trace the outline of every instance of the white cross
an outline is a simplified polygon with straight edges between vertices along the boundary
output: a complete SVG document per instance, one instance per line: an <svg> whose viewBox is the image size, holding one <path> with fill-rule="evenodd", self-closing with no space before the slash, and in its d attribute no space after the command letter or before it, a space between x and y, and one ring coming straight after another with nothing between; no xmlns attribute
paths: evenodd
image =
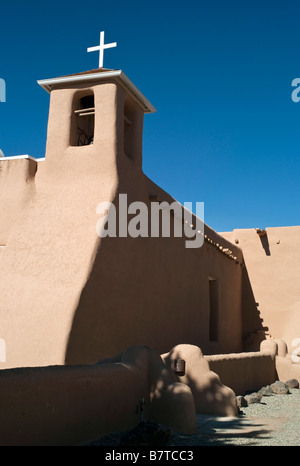
<svg viewBox="0 0 300 466"><path fill-rule="evenodd" d="M103 66L104 49L115 47L117 46L117 43L116 42L108 44L104 44L104 31L100 32L100 44L99 46L89 47L87 50L87 52L100 51L99 58L99 68L102 68Z"/></svg>

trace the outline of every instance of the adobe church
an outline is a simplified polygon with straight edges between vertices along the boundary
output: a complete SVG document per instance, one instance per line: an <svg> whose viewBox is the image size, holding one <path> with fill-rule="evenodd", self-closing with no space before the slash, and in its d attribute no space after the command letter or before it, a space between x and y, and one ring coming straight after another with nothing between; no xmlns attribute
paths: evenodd
<svg viewBox="0 0 300 466"><path fill-rule="evenodd" d="M100 360L108 361L128 348L145 346L165 355L178 345L201 348L202 356L219 375L222 383L236 391L232 373L218 363L213 356L222 355L224 360L239 354L260 355L262 345L274 342L277 349L267 358L284 357L286 367L298 369L297 364L291 361L296 339L300 337L300 251L300 226L242 230L218 233L206 224L202 232L194 230L195 234L203 235L203 245L198 248L185 248L185 238L172 235L168 237L99 237L96 230L98 204L104 202L113 203L118 210L119 194L126 194L129 202L141 201L150 208L153 202L172 204L175 200L143 172L142 157L143 118L154 118L155 108L122 71L100 68L90 71L38 81L43 90L51 94L45 158L35 160L32 156L4 157L0 158L0 256L1 264L0 299L0 376L18 368L31 368L93 366ZM197 219L189 226L193 229Z"/></svg>
<svg viewBox="0 0 300 466"><path fill-rule="evenodd" d="M161 353L180 342L197 344L208 353L238 352L242 350L243 340L241 301L243 258L239 248L206 226L204 235L209 239L198 249L186 249L184 238L98 237L96 230L98 205L102 202L117 202L119 193L126 193L128 202L141 201L150 206L151 202L175 201L149 179L142 171L142 139L144 114L153 113L155 109L120 70L98 70L38 82L51 95L46 153L44 160L35 160L30 157L1 159L1 262L2 266L1 295L1 336L6 342L6 360L1 367L34 366L52 364L92 363L135 344L145 344L157 348ZM260 319L253 315L253 331L261 327ZM222 250L231 251L229 255Z"/></svg>

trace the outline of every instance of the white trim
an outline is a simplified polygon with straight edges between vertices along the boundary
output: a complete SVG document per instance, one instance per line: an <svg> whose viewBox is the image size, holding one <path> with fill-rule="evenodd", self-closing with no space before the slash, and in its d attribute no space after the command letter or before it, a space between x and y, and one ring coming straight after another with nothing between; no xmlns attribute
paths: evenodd
<svg viewBox="0 0 300 466"><path fill-rule="evenodd" d="M155 107L153 106L132 82L125 74L122 70L120 76L120 77L123 82L129 87L144 104L146 113L155 113L156 111Z"/></svg>
<svg viewBox="0 0 300 466"><path fill-rule="evenodd" d="M44 88L47 92L51 93L51 86L57 84L61 84L75 82L79 82L89 80L93 80L101 78L117 77L121 75L122 71L117 69L116 71L112 71L95 73L69 76L53 78L41 80L37 81L40 86Z"/></svg>
<svg viewBox="0 0 300 466"><path fill-rule="evenodd" d="M116 78L118 82L129 89L136 97L142 105L144 109L145 113L153 113L157 111L150 102L146 98L137 88L123 72L122 70L115 70L113 71L102 71L104 72L77 75L54 78L39 80L37 82L41 87L49 93L51 92L53 86L61 84L75 83L87 81L93 81L101 79L112 78Z"/></svg>
<svg viewBox="0 0 300 466"><path fill-rule="evenodd" d="M23 159L29 159L33 160L37 162L44 161L45 159L45 157L41 158L35 158L29 155L15 155L17 156L0 157L0 161L12 160Z"/></svg>

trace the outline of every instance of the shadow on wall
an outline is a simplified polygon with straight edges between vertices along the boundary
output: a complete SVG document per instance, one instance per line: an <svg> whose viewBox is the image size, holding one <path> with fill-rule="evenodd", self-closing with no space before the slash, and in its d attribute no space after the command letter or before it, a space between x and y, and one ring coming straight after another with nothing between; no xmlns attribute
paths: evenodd
<svg viewBox="0 0 300 466"><path fill-rule="evenodd" d="M270 250L268 236L266 230L256 229L256 231L260 238L261 244L263 248L264 249L267 256L269 256L271 255Z"/></svg>
<svg viewBox="0 0 300 466"><path fill-rule="evenodd" d="M196 256L193 249L188 250L184 248L184 238L132 238L108 237L101 240L92 266L90 275L82 291L78 305L75 311L66 351L65 364L95 363L98 359L109 357L124 348L136 345L148 345L162 352L184 340L196 344L202 328L200 324L201 314L196 319L196 328L190 325L190 320L196 313L198 304L193 282L199 278L193 267L197 265L197 256L204 254L198 250Z"/></svg>
<svg viewBox="0 0 300 466"><path fill-rule="evenodd" d="M268 327L263 326L263 321L260 316L260 313L258 309L259 304L256 302L252 287L246 266L243 268L242 281L242 327L243 347L244 351L259 351L261 342L266 339L266 331L268 331Z"/></svg>
<svg viewBox="0 0 300 466"><path fill-rule="evenodd" d="M265 235L260 237L260 239L262 246L264 249L267 256L269 256L271 255L270 251L269 242L268 238L267 233Z"/></svg>
<svg viewBox="0 0 300 466"><path fill-rule="evenodd" d="M102 238L93 262L90 275L82 291L74 316L65 355L65 364L92 364L103 358L109 357L127 347L138 345L145 345L156 348L161 354L182 342L201 346L205 352L209 341L207 322L207 314L208 292L203 271L208 270L218 263L220 256L218 252L207 252L207 248L185 249L185 238L153 238L149 237L130 238L108 237ZM242 333L246 346L252 346L249 350L253 351L253 340L259 351L260 342L265 339L264 330L256 304L246 268L243 268L242 279L243 283L242 300ZM234 287L225 273L224 275L225 285ZM214 353L219 353L220 349L216 345Z"/></svg>

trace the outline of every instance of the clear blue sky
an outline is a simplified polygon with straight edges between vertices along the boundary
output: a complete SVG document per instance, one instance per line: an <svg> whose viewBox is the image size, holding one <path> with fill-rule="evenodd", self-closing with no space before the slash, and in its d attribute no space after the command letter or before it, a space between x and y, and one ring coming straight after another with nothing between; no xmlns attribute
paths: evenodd
<svg viewBox="0 0 300 466"><path fill-rule="evenodd" d="M44 156L49 103L49 95L37 84L37 80L98 68L98 52L87 53L86 48L98 44L100 31L105 30L105 42L118 42L118 47L104 52L104 68L122 69L157 109L157 113L145 116L143 165L145 173L180 202L205 202L205 222L218 231L246 228L299 225L300 176L300 104L291 100L291 81L300 76L300 0L127 0L103 1L53 0L49 3L17 0L1 2L0 78L5 79L7 88L6 103L0 103L0 147L6 155L29 154L37 157Z"/></svg>

